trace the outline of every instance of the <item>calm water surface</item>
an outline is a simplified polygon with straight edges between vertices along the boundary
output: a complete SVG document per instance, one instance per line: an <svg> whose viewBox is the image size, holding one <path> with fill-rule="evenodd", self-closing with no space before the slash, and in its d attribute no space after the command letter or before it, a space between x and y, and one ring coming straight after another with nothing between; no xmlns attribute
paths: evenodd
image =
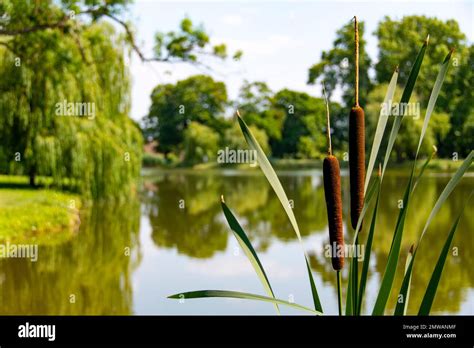
<svg viewBox="0 0 474 348"><path fill-rule="evenodd" d="M184 171L150 172L144 179L144 189L139 201L130 201L122 205L101 204L82 210L80 230L74 238L61 245L40 247L38 262L22 259L0 259L0 314L275 314L273 304L242 300L208 299L179 301L166 299L168 295L185 291L205 289L223 289L265 294L253 269L230 232L220 208L219 198L222 194L248 234L261 259L276 295L280 298L311 306L312 301L301 248L278 200L260 172L218 171ZM337 312L335 273L323 250L328 238L321 171L317 170L279 172L280 179L294 205L294 209L311 263L324 311L333 314ZM457 254L448 258L432 312L447 314L474 314L474 218L469 206L460 223L453 245ZM421 245L414 272L408 313L416 313L437 259L452 223L473 187L473 176L463 179L433 221ZM408 178L388 172L384 181L364 307L364 313L371 312L384 270L398 212L398 200L402 198ZM405 230L398 275L388 305L387 314L392 314L401 281L403 267L410 245L416 242L433 205L449 179L447 175L430 175L422 180L416 189L416 195L411 204ZM344 216L348 218L348 177L343 175ZM288 314L305 314L295 310L282 308L282 312ZM342 279L346 287L347 266ZM348 235L346 218L346 241L350 240Z"/></svg>

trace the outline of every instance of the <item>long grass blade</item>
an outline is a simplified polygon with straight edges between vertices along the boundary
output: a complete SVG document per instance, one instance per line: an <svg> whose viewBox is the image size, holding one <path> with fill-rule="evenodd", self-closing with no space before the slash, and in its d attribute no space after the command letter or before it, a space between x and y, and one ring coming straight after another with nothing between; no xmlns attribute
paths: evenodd
<svg viewBox="0 0 474 348"><path fill-rule="evenodd" d="M379 292L377 296L375 305L373 310L372 315L383 315L385 310L386 304L391 292L393 282L395 275L399 257L404 226L413 179L413 168L411 174L403 199L403 205L398 216L394 234L389 254L387 263L382 280Z"/></svg>
<svg viewBox="0 0 474 348"><path fill-rule="evenodd" d="M443 191L435 204L434 208L432 210L424 227L418 242L417 249L419 244L430 224L432 220L448 197L457 185L466 172L469 168L472 163L474 155L474 150L472 150L450 180Z"/></svg>
<svg viewBox="0 0 474 348"><path fill-rule="evenodd" d="M386 112L386 106L392 104L393 97L396 89L398 77L398 66L393 74L390 82L384 99L383 106L380 113L372 146L367 169L366 174L364 190L364 195L367 191L368 187L379 150L383 137L388 119L390 115L390 111Z"/></svg>
<svg viewBox="0 0 474 348"><path fill-rule="evenodd" d="M357 293L355 289L356 278L354 273L356 273L355 269L358 261L354 256L350 258L349 273L347 288L346 299L346 315L352 315L357 311L355 311L357 299ZM364 205L359 218L356 228L353 241L352 246L354 250L358 240L358 235L360 231L361 225L366 213L377 186L375 180L369 187L368 192L364 198Z"/></svg>
<svg viewBox="0 0 474 348"><path fill-rule="evenodd" d="M450 231L447 239L444 245L428 285L426 291L419 309L418 315L429 315L432 306L437 290L439 282L441 278L442 273L450 248L450 246L454 237L461 215L459 215L455 222Z"/></svg>
<svg viewBox="0 0 474 348"><path fill-rule="evenodd" d="M400 290L397 300L396 309L395 307L394 315L405 315L408 306L409 296L411 281L411 274L413 265L412 261L413 257L413 250L410 250L406 263L404 278ZM411 195L413 193L423 174L429 163L433 157L436 152L436 147L430 156L427 160L426 160L419 173L413 185Z"/></svg>
<svg viewBox="0 0 474 348"><path fill-rule="evenodd" d="M421 48L416 58L411 70L405 87L399 104L404 105L409 102L423 61L426 49L428 44L429 36L428 36ZM383 167L382 172L382 177L385 172L387 164L397 136L400 128L401 122L404 116L404 115L399 117L395 117L392 127L385 155Z"/></svg>
<svg viewBox="0 0 474 348"><path fill-rule="evenodd" d="M433 88L431 93L427 108L425 115L424 121L420 138L416 154L416 158L417 157L420 149L433 111L442 86L446 76L447 71L449 66L450 60L454 51L453 48L445 58L442 64Z"/></svg>
<svg viewBox="0 0 474 348"><path fill-rule="evenodd" d="M357 313L359 316L361 313L362 304L365 291L368 274L368 270L370 262L371 252L372 247L375 228L380 195L380 188L381 182L379 177L378 184L377 195L373 214L365 247L365 251L362 269L358 297L359 295Z"/></svg>
<svg viewBox="0 0 474 348"><path fill-rule="evenodd" d="M236 115L241 129L246 141L250 148L256 152L257 156L257 161L261 169L280 201L303 249L305 259L315 308L317 311L322 312L322 307L317 290L308 261L308 257L303 245L301 236L297 222L286 194L279 179L264 152L246 124L239 114Z"/></svg>
<svg viewBox="0 0 474 348"><path fill-rule="evenodd" d="M275 298L274 293L264 269L259 259L257 254L245 232L242 228L237 220L222 198L221 205L223 211L229 225L234 235L247 257L251 263L261 282L265 290L269 296ZM279 314L279 309L277 304L275 304L276 309Z"/></svg>
<svg viewBox="0 0 474 348"><path fill-rule="evenodd" d="M194 291L181 293L172 295L167 298L173 299L177 299L182 300L186 299L207 298L227 298L244 299L262 301L272 303L278 305L283 305L291 307L297 309L302 310L318 315L322 315L322 313L311 308L305 306L275 298L254 294L233 291L219 290L200 290Z"/></svg>
<svg viewBox="0 0 474 348"><path fill-rule="evenodd" d="M409 298L411 281L411 269L413 265L411 261L413 257L413 250L414 246L412 245L409 251L405 265L405 272L406 278L404 277L399 296L398 297L394 315L399 315L397 316L405 315L408 307Z"/></svg>

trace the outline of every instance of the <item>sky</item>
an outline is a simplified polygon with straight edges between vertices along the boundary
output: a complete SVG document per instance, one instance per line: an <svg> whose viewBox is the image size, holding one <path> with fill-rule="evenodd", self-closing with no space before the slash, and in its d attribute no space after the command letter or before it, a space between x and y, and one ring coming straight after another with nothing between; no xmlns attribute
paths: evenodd
<svg viewBox="0 0 474 348"><path fill-rule="evenodd" d="M213 68L211 72L183 63L174 64L164 63L142 63L136 54L131 57L130 66L132 81L132 119L139 120L147 114L151 101L149 96L156 85L164 83L172 83L193 75L203 73L210 74L215 79L226 83L229 98L235 98L244 80L266 82L273 91L285 88L306 92L314 96L321 96L320 86L307 85L308 69L319 60L322 51L331 49L337 30L350 21L355 14L366 25L367 52L374 61L377 57L377 40L373 34L379 22L387 15L396 20L408 15L424 15L444 20L455 19L471 44L474 39L474 1L364 1L297 1L255 0L251 1L235 0L219 1L137 0L130 7L130 12L127 17L134 24L138 45L147 56L151 56L155 33L177 30L182 19L188 17L196 24L203 24L206 30L210 34L212 43L226 43L229 52L243 49L244 55L238 63L230 59L224 62L214 59L205 62ZM340 92L335 92L332 99L340 102Z"/></svg>

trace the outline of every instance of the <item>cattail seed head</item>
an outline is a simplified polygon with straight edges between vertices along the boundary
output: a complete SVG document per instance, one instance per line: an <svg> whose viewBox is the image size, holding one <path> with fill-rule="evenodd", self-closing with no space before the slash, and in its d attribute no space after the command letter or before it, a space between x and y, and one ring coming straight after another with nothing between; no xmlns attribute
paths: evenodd
<svg viewBox="0 0 474 348"><path fill-rule="evenodd" d="M356 106L351 109L349 120L349 156L350 178L351 210L351 225L355 230L364 202L364 192L365 170L365 136L364 111L360 106Z"/></svg>
<svg viewBox="0 0 474 348"><path fill-rule="evenodd" d="M335 156L329 155L323 160L323 176L325 196L327 209L329 233L331 248L331 250L342 251L344 247L343 228L341 191L340 174L339 162ZM332 265L334 270L339 270L343 268L344 262L344 255L340 252L336 252L336 254L332 253Z"/></svg>

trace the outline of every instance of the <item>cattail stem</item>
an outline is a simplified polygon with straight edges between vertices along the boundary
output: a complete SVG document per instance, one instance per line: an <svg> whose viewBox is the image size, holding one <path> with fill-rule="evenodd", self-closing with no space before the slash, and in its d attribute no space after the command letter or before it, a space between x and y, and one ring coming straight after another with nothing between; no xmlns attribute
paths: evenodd
<svg viewBox="0 0 474 348"><path fill-rule="evenodd" d="M339 316L342 316L342 302L341 283L341 273L339 269L337 272L336 270L337 276L337 283L338 301L338 308Z"/></svg>
<svg viewBox="0 0 474 348"><path fill-rule="evenodd" d="M359 36L358 25L358 21L356 16L354 16L354 27L355 31L354 35L355 35L354 39L355 43L355 106L359 106Z"/></svg>
<svg viewBox="0 0 474 348"><path fill-rule="evenodd" d="M326 107L327 125L327 131L328 151L328 155L332 155L332 148L331 137L330 120L329 103L326 92L324 82L323 80L322 85L323 95L324 95Z"/></svg>

